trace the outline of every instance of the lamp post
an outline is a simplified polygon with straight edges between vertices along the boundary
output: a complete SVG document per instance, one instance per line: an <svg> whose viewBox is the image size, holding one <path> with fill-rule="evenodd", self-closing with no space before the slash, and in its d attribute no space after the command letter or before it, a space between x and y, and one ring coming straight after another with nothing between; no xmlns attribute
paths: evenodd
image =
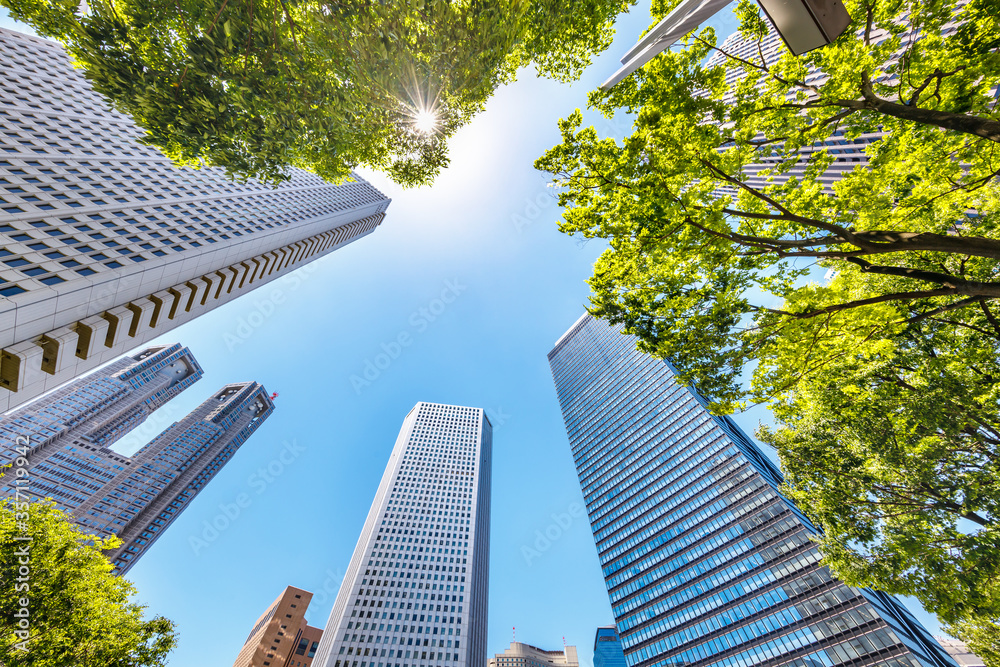
<svg viewBox="0 0 1000 667"><path fill-rule="evenodd" d="M757 0L792 53L798 55L830 43L844 32L852 20L840 0ZM684 35L690 32L723 8L730 4L731 0L684 0L655 26L621 58L622 67L600 87L608 90L647 63L654 57L674 44Z"/></svg>

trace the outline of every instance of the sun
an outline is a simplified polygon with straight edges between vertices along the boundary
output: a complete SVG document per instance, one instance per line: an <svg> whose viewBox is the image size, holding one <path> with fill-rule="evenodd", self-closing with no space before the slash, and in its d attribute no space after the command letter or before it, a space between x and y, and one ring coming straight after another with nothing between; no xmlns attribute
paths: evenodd
<svg viewBox="0 0 1000 667"><path fill-rule="evenodd" d="M430 134L438 127L438 116L433 110L422 110L417 112L414 118L414 126L417 131L423 134Z"/></svg>

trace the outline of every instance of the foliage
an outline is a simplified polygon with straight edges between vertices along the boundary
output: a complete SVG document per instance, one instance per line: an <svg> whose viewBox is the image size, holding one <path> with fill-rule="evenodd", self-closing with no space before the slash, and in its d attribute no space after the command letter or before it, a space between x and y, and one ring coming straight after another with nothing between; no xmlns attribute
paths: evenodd
<svg viewBox="0 0 1000 667"><path fill-rule="evenodd" d="M231 176L283 180L290 165L308 169L331 181L343 180L357 164L385 170L402 185L427 183L448 163L446 139L476 114L497 87L513 80L517 68L535 61L540 71L558 78L573 78L589 61L590 55L609 46L614 17L635 0L588 0L578 3L537 0L217 0L92 0L87 15L78 14L76 0L0 0L15 18L60 41L97 90L146 131L143 141L160 149L178 165L224 167ZM418 128L414 122L421 112L433 112L438 119L433 131Z"/></svg>
<svg viewBox="0 0 1000 667"><path fill-rule="evenodd" d="M1000 595L1000 535L996 527L998 488L1000 293L1000 123L995 92L1000 81L1000 0L845 0L855 26L828 47L795 58L783 48L771 58L769 28L754 3L740 0L740 39L718 46L712 29L704 29L612 89L591 94L591 104L607 116L626 112L634 117L633 132L619 143L583 126L580 110L559 122L563 140L535 163L553 176L564 210L561 231L608 239L610 247L595 264L591 312L639 336L641 350L673 361L683 382L696 384L721 414L761 401L773 405L780 427L760 433L781 452L788 492L826 533L821 539L825 560L847 581L913 595L996 656ZM865 141L864 159L833 178L841 145Z"/></svg>
<svg viewBox="0 0 1000 667"><path fill-rule="evenodd" d="M825 366L823 373L800 383L774 410L780 428L760 428L758 436L778 450L786 474L784 492L825 530L818 540L826 562L839 577L854 585L875 585L891 593L913 595L945 621L1000 617L1000 529L994 521L1000 507L1000 459L1000 366L992 337L973 329L928 319L904 328L893 340L867 346L855 340L843 340L843 346L857 348Z"/></svg>
<svg viewBox="0 0 1000 667"><path fill-rule="evenodd" d="M714 398L717 411L730 412L746 400L767 401L783 394L805 374L818 372L839 349L836 341L849 330L863 339L891 336L906 320L943 307L954 317L985 307L1000 294L1000 285L994 280L1000 257L997 219L1000 128L993 91L1000 80L1000 0L974 0L959 8L957 0L936 2L856 0L845 4L862 27L859 36L849 31L832 45L798 58L783 50L773 63L759 55L742 57L718 47L711 28L691 37L683 48L664 53L608 93L595 91L590 102L608 116L622 111L636 114L633 133L619 143L584 127L579 111L560 122L563 141L537 161L536 167L553 174L565 207L562 231L609 239L611 248L596 262L591 311L639 335L647 352L671 357L685 378ZM867 160L828 187L828 170L841 142L868 135ZM755 54L765 28L754 4L741 1L742 33ZM845 277L838 286L804 282L822 266ZM736 381L748 363L772 359L757 371L749 394ZM958 30L939 36L954 11L963 22ZM898 311L880 304L902 304L905 321L895 321ZM990 330L1000 332L991 314Z"/></svg>
<svg viewBox="0 0 1000 667"><path fill-rule="evenodd" d="M129 600L135 591L131 583L112 574L112 566L101 550L117 547L121 542L115 538L104 540L82 533L51 502L13 503L3 500L0 504L0 580L5 581L0 597L0 664L10 667L152 667L165 665L167 654L175 644L172 622L162 617L143 620L143 607ZM17 636L16 622L26 597L29 639ZM27 560L28 573L19 572Z"/></svg>

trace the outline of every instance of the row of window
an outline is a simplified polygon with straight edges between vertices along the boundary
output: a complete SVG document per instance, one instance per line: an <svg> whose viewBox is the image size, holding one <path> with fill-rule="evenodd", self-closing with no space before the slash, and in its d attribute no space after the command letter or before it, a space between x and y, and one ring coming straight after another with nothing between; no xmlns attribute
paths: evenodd
<svg viewBox="0 0 1000 667"><path fill-rule="evenodd" d="M844 632L879 637L874 609L852 589L831 582L827 571L818 567L819 553L810 542L807 527L789 509L768 480L751 465L743 448L753 443L738 443L663 372L669 366L634 351L635 338L623 336L606 323L588 318L558 345L552 356L553 374L568 426L615 614L630 663L639 667L712 664L729 667L779 663L780 657L804 651L869 641L869 653L892 646L891 636L881 645L860 637L843 639Z"/></svg>

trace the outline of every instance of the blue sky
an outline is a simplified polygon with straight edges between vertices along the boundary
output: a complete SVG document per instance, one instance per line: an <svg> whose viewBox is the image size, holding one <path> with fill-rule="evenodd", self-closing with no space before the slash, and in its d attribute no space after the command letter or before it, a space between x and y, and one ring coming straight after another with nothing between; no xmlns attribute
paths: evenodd
<svg viewBox="0 0 1000 667"><path fill-rule="evenodd" d="M451 141L452 164L431 187L402 192L377 175L364 174L394 199L384 223L372 235L170 333L162 341L188 345L205 370L204 378L156 415L125 447L136 448L228 382L255 379L279 394L276 411L130 572L144 605L176 622L180 642L169 663L174 666L231 665L257 617L288 584L315 592L307 617L314 626L325 623L403 418L418 400L486 408L495 426L488 651L491 655L506 648L516 625L518 640L554 650L564 641L578 647L583 664L590 667L595 628L614 622L588 524L570 510L582 500L546 358L554 342L583 312L593 262L604 247L597 241L582 244L556 231L559 213L544 175L533 170L532 162L559 139L555 121L585 103L586 95L617 68L619 57L650 23L647 1L618 21L618 40L574 86L538 79L526 70L515 84L499 90L483 113ZM369 385L352 384L352 375L363 379L366 366L403 332L411 339ZM628 129L591 114L590 119L602 134L621 136ZM766 414L759 411L736 417L749 433ZM731 14L716 19L724 36L735 26ZM933 619L910 604L933 632L939 631ZM233 507L241 493L250 496L249 507ZM435 303L447 289L451 304ZM1 12L0 25L15 27Z"/></svg>

